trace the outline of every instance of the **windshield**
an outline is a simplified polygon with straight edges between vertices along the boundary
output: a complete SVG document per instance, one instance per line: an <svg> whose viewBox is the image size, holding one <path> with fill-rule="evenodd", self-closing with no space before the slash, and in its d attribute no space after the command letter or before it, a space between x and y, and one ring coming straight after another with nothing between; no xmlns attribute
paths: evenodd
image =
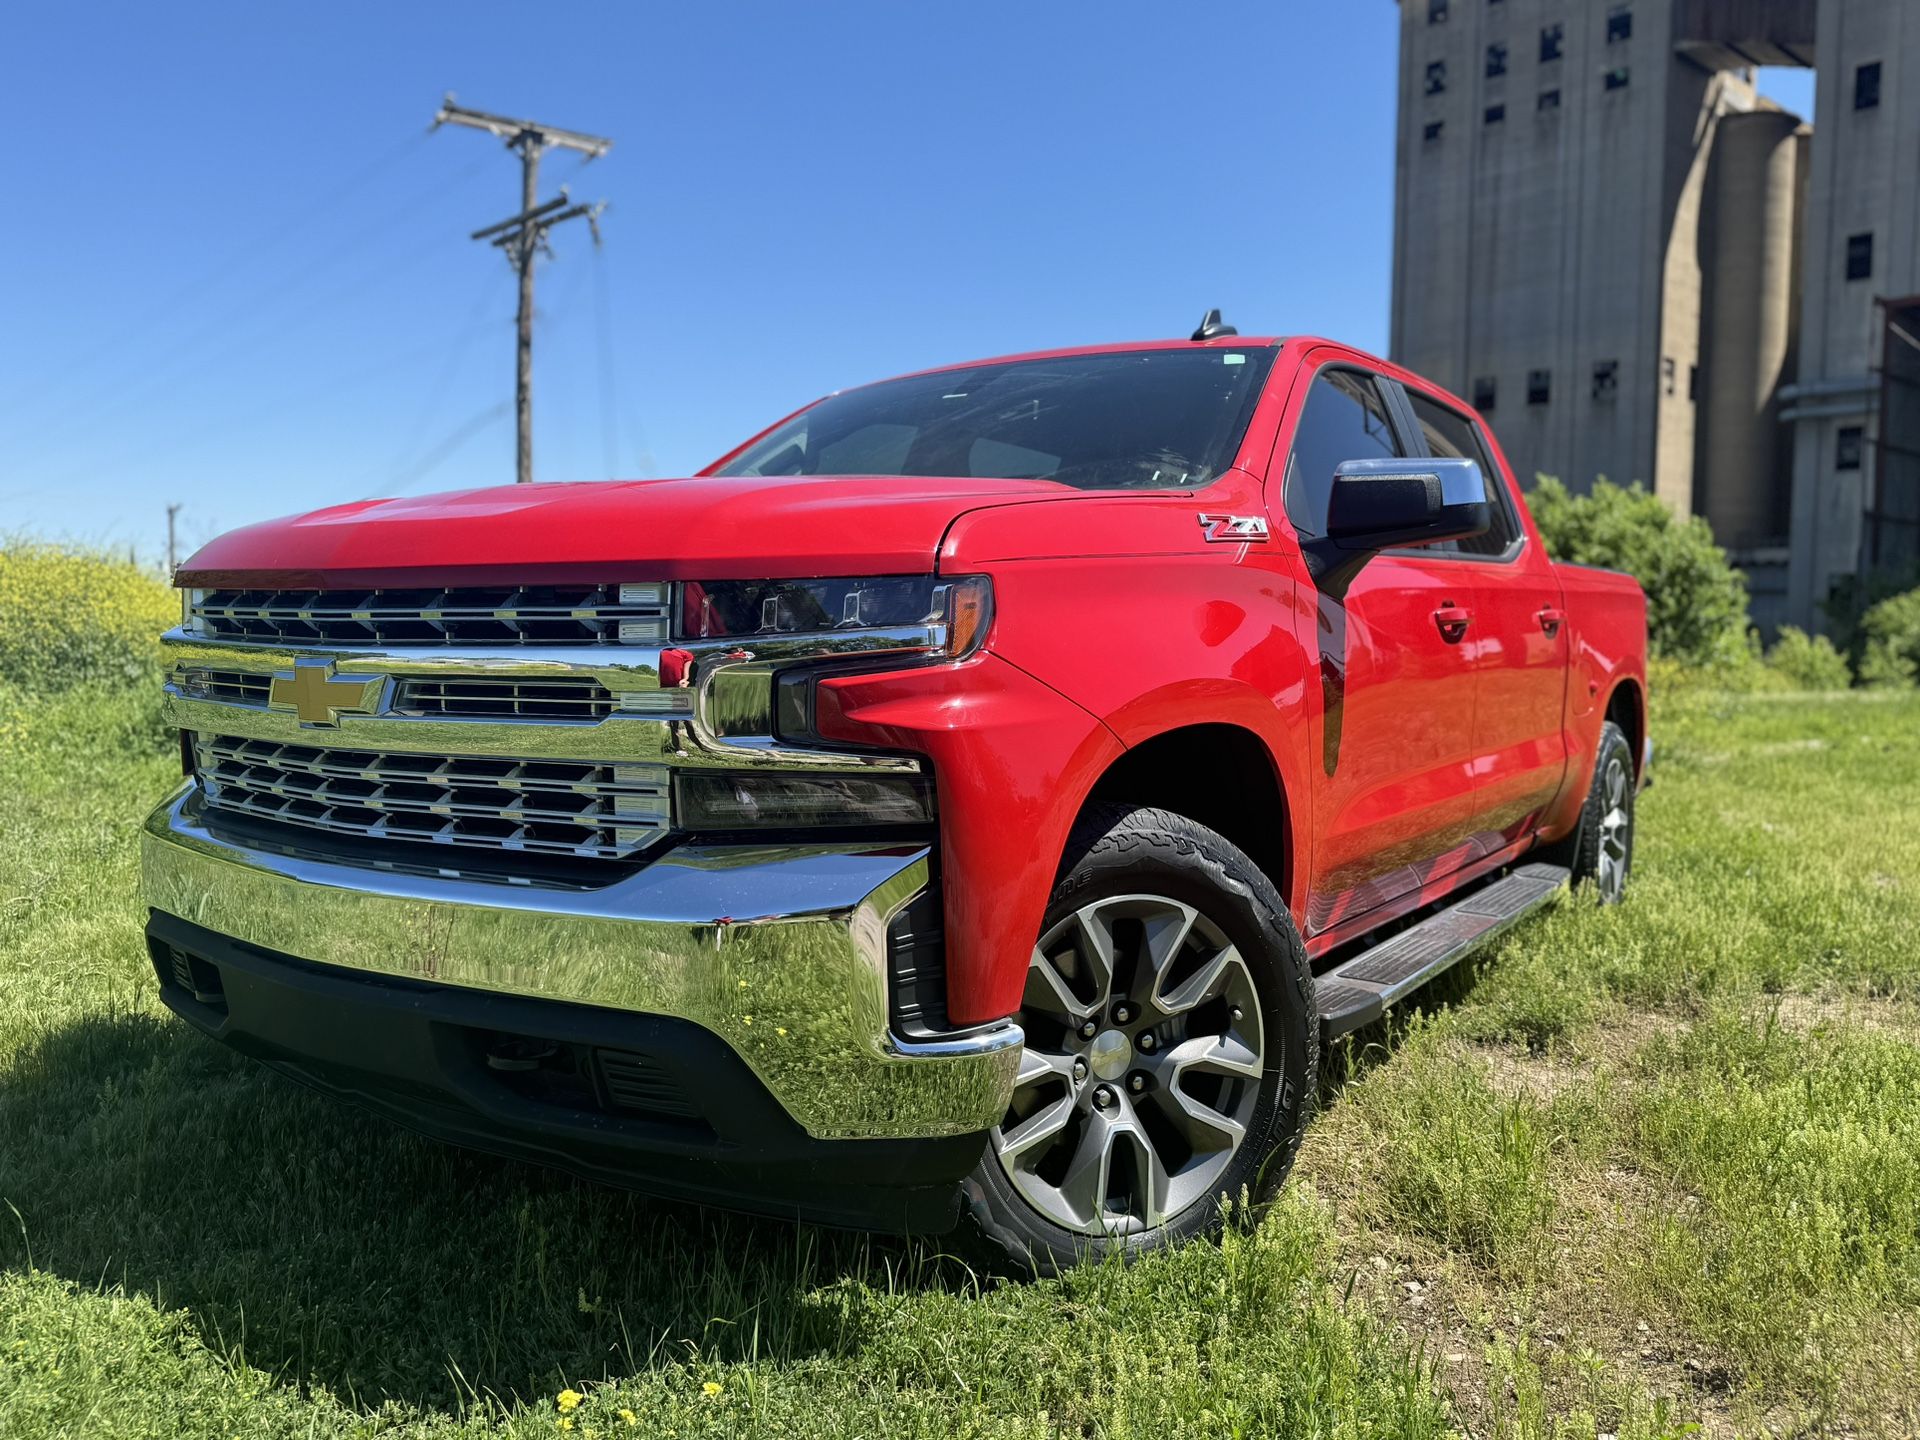
<svg viewBox="0 0 1920 1440"><path fill-rule="evenodd" d="M1088 489L1194 487L1210 481L1232 462L1272 359L1272 347L1147 350L989 364L878 383L829 397L778 427L712 473L724 476L882 475L1048 479Z"/></svg>

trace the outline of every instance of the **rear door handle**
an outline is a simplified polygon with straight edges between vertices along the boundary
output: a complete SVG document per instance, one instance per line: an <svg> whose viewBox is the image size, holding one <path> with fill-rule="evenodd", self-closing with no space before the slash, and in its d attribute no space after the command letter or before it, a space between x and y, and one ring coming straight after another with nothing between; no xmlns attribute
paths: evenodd
<svg viewBox="0 0 1920 1440"><path fill-rule="evenodd" d="M1444 605L1433 612L1433 617L1444 640L1450 643L1457 643L1464 637L1470 624L1472 616L1468 609L1452 605Z"/></svg>
<svg viewBox="0 0 1920 1440"><path fill-rule="evenodd" d="M1566 617L1564 610L1551 606L1546 606L1537 611L1537 617L1545 634L1550 637L1556 635Z"/></svg>

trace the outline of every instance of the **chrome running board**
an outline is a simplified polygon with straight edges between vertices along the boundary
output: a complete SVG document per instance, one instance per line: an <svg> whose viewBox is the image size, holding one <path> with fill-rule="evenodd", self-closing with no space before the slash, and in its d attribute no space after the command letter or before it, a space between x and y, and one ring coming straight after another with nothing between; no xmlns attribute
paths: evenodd
<svg viewBox="0 0 1920 1440"><path fill-rule="evenodd" d="M1385 1010L1451 967L1468 952L1522 916L1555 898L1570 877L1568 868L1534 862L1524 865L1377 945L1363 951L1317 977L1316 988L1323 1040L1329 1041L1378 1020Z"/></svg>

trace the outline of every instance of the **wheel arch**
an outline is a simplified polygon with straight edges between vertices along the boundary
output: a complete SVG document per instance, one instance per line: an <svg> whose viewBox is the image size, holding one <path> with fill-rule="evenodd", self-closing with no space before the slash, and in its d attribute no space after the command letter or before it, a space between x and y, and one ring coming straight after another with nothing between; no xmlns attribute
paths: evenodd
<svg viewBox="0 0 1920 1440"><path fill-rule="evenodd" d="M1278 762L1262 735L1237 723L1208 721L1169 728L1135 742L1112 761L1082 799L1078 815L1099 804L1128 803L1172 811L1215 831L1250 856L1283 897L1290 896L1296 855L1295 828L1296 808L1291 804Z"/></svg>
<svg viewBox="0 0 1920 1440"><path fill-rule="evenodd" d="M1648 731L1645 694L1636 678L1626 677L1617 682L1609 693L1603 719L1611 721L1621 729L1629 743L1636 780L1641 779L1645 764L1645 744Z"/></svg>

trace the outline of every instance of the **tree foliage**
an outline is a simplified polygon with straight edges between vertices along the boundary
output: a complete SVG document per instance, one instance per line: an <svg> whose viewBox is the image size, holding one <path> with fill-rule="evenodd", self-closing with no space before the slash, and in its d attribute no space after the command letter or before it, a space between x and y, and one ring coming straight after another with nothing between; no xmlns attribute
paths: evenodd
<svg viewBox="0 0 1920 1440"><path fill-rule="evenodd" d="M1636 577L1647 592L1650 653L1694 665L1744 663L1750 656L1747 585L1700 517L1678 520L1661 500L1638 484L1622 487L1601 477L1588 495L1574 496L1556 477L1539 476L1528 502L1551 555L1557 560L1620 570Z"/></svg>
<svg viewBox="0 0 1920 1440"><path fill-rule="evenodd" d="M179 621L179 600L161 578L127 560L96 551L0 536L0 682L27 691L52 692L90 681L152 681L160 666L160 634Z"/></svg>
<svg viewBox="0 0 1920 1440"><path fill-rule="evenodd" d="M1844 690L1850 687L1853 678L1846 658L1826 636L1811 636L1796 626L1782 626L1777 641L1766 657L1766 667L1793 689L1816 691Z"/></svg>
<svg viewBox="0 0 1920 1440"><path fill-rule="evenodd" d="M1861 623L1864 641L1860 675L1864 683L1879 686L1907 686L1920 681L1920 587L1881 601L1866 611Z"/></svg>

